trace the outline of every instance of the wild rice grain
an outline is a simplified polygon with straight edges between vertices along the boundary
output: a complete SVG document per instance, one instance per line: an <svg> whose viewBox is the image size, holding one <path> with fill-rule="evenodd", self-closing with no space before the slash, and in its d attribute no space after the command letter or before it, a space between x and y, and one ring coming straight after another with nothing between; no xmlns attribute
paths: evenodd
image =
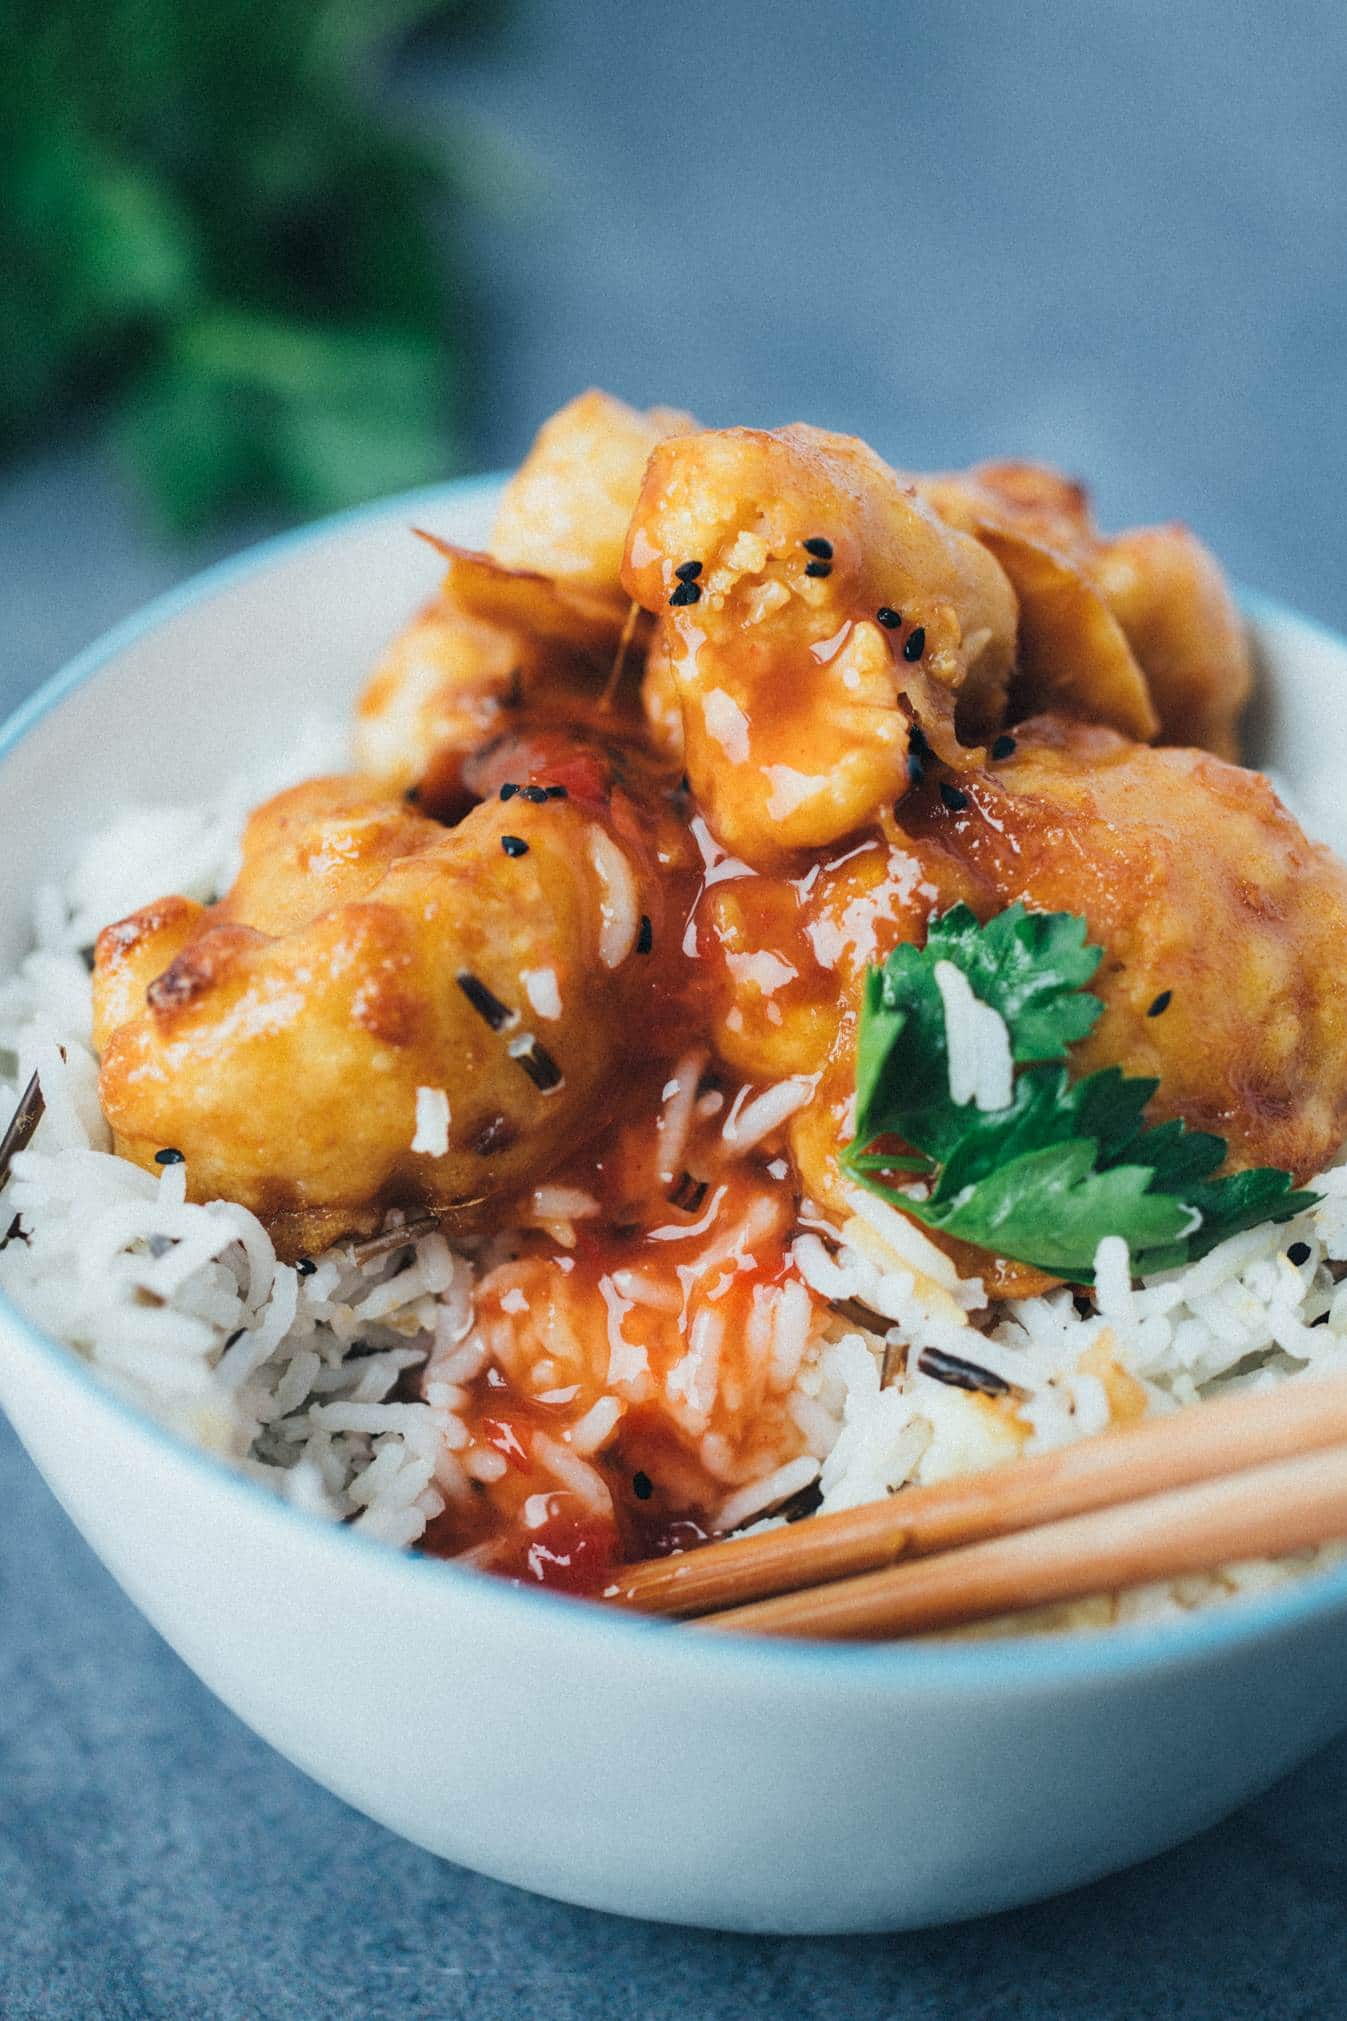
<svg viewBox="0 0 1347 2021"><path fill-rule="evenodd" d="M933 1379L949 1386L990 1396L1004 1396L1012 1393L1012 1384L985 1367L954 1354L934 1347L926 1347L917 1357L917 1370Z"/></svg>
<svg viewBox="0 0 1347 2021"><path fill-rule="evenodd" d="M8 1179L12 1160L30 1144L45 1111L45 1102L38 1075L33 1073L0 1142L0 1189Z"/></svg>
<svg viewBox="0 0 1347 2021"><path fill-rule="evenodd" d="M479 978L467 971L461 971L456 978L457 985L474 1009L494 1032L500 1032L517 1021L518 1014L501 1001Z"/></svg>

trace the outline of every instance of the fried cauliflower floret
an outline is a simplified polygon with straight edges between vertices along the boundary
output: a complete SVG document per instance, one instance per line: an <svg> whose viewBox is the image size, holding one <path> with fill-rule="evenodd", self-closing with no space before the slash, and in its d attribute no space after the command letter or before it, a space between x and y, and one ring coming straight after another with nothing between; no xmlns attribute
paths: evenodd
<svg viewBox="0 0 1347 2021"><path fill-rule="evenodd" d="M1141 747L1103 728L1040 719L1021 726L1013 756L985 771L955 775L968 806L954 810L929 789L902 810L914 838L940 839L955 850L988 891L988 912L1022 899L1033 908L1081 913L1105 956L1091 986L1104 1002L1105 1014L1072 1059L1081 1074L1108 1065L1161 1081L1149 1113L1157 1120L1175 1116L1227 1138L1235 1165L1272 1164L1307 1178L1333 1158L1347 1132L1347 1003L1337 977L1347 939L1347 868L1305 836L1263 778L1195 750Z"/></svg>
<svg viewBox="0 0 1347 2021"><path fill-rule="evenodd" d="M1020 650L1014 698L1017 714L1047 708L1106 723L1136 738L1202 746L1232 760L1238 753L1238 723L1251 689L1251 663L1244 630L1221 569L1188 529L1173 524L1104 538L1094 525L1085 488L1051 469L1029 463L989 462L965 472L918 477L916 486L948 522L981 539L1002 563L1015 586L1021 605Z"/></svg>
<svg viewBox="0 0 1347 2021"><path fill-rule="evenodd" d="M613 604L538 574L509 569L489 555L431 540L448 565L439 594L391 644L356 703L355 752L361 767L397 791L432 777L438 798L452 797L459 766L475 747L521 709L561 709L593 699L600 691L621 635L621 615Z"/></svg>
<svg viewBox="0 0 1347 2021"><path fill-rule="evenodd" d="M643 413L593 388L574 399L543 424L525 460L504 489L491 538L492 555L511 568L542 573L626 606L620 571L627 530L649 456L660 440L692 433L697 425L689 414L659 406Z"/></svg>
<svg viewBox="0 0 1347 2021"><path fill-rule="evenodd" d="M1088 568L1087 557L1094 544L1085 496L1081 488L1033 465L981 465L969 472L916 479L920 491L949 523L974 536L996 557L1014 585L1020 614L1012 715L1050 708L1100 721L1142 741L1156 736L1160 725L1147 682L1122 627Z"/></svg>
<svg viewBox="0 0 1347 2021"><path fill-rule="evenodd" d="M1332 1159L1347 1132L1347 1001L1335 982L1347 928L1347 868L1306 838L1263 780L1200 751L1141 746L1105 728L1040 717L1020 727L1010 756L957 771L937 767L878 832L805 876L733 877L706 890L695 914L698 959L706 977L716 1052L755 1081L814 1075L813 1093L788 1126L803 1191L837 1212L847 1211L839 1155L852 1134L857 1015L864 972L902 942L922 943L929 918L962 901L987 919L1014 903L1081 914L1105 955L1092 986L1106 1007L1094 1034L1072 1052L1073 1072L1110 1066L1161 1082L1149 1111L1155 1121L1175 1116L1227 1139L1233 1165L1274 1164L1306 1179ZM986 1258L963 1258L971 1274L987 1274Z"/></svg>
<svg viewBox="0 0 1347 2021"><path fill-rule="evenodd" d="M429 602L387 648L358 699L354 729L355 754L361 766L396 792L419 782L432 756L446 749L465 751L489 734L514 690L523 642L507 628L475 618L442 593Z"/></svg>
<svg viewBox="0 0 1347 2021"><path fill-rule="evenodd" d="M693 429L691 417L662 407L643 414L596 390L569 403L545 424L501 499L489 555L431 540L448 563L441 589L385 651L356 705L355 747L358 763L394 790L404 790L434 771L441 794L452 790L452 765L497 727L501 712L536 700L597 691L611 666L630 604L619 579L624 540L650 452L663 437Z"/></svg>
<svg viewBox="0 0 1347 2021"><path fill-rule="evenodd" d="M669 692L679 698L688 777L718 839L754 866L772 866L790 851L822 846L854 830L905 788L911 718L950 756L961 750L956 729L974 736L999 720L1013 655L1016 601L1004 574L982 545L944 524L863 442L796 425L774 433L735 428L666 441L651 458L629 536L622 580L634 598L663 623L649 699L667 721Z"/></svg>
<svg viewBox="0 0 1347 2021"><path fill-rule="evenodd" d="M263 1217L289 1255L377 1225L389 1206L457 1218L542 1171L600 1127L634 1018L631 1004L650 967L634 949L640 911L661 915L651 856L642 849L635 812L612 797L486 802L451 832L392 801L360 801L357 784L328 780L283 796L253 818L240 881L215 913L172 899L105 930L96 948L95 983L103 1106L122 1153L145 1166L167 1145L185 1154L191 1197L236 1199ZM449 1118L444 1146L416 1148L419 1089L447 1098Z"/></svg>
<svg viewBox="0 0 1347 2021"><path fill-rule="evenodd" d="M1248 638L1222 571L1212 555L1187 528L1176 524L1127 532L1106 543L1094 562L1096 574L1104 595L1144 668L1166 743L1198 745L1232 761L1239 756L1239 722L1253 685Z"/></svg>

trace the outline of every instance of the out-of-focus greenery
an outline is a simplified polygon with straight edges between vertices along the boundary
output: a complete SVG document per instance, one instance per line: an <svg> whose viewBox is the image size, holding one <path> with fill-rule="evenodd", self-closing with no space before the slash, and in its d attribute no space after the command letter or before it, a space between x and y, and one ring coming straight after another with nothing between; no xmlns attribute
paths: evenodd
<svg viewBox="0 0 1347 2021"><path fill-rule="evenodd" d="M0 456L48 432L71 409L97 403L169 527L186 532L239 505L307 514L429 478L452 466L465 357L463 287L451 240L458 193L442 159L398 129L377 95L376 60L397 38L436 18L452 33L477 25L447 0L0 0Z"/></svg>

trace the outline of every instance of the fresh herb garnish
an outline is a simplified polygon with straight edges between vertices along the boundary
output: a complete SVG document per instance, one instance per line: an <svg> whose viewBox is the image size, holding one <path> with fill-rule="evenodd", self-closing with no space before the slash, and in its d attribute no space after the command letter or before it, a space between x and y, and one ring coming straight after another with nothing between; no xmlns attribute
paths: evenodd
<svg viewBox="0 0 1347 2021"><path fill-rule="evenodd" d="M932 923L924 949L903 945L866 976L858 1047L856 1136L843 1159L856 1178L924 1226L1083 1285L1092 1282L1095 1251L1104 1236L1119 1235L1129 1243L1134 1275L1151 1273L1193 1261L1233 1234L1264 1222L1288 1220L1316 1202L1282 1170L1264 1167L1213 1177L1228 1153L1225 1139L1173 1121L1151 1127L1143 1114L1160 1083L1110 1067L1073 1081L1064 1063L1068 1048L1088 1036L1104 1007L1087 989L1101 958L1079 916L1030 912L1018 903L983 925L961 904ZM960 969L978 999L1005 1020L1017 1073L1009 1106L989 1112L951 1099L945 1005L934 971L942 960Z"/></svg>

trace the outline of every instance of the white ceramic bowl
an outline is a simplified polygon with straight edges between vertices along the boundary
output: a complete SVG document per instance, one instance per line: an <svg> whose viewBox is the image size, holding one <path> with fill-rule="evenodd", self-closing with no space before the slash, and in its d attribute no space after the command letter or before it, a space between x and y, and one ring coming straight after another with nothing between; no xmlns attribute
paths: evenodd
<svg viewBox="0 0 1347 2021"><path fill-rule="evenodd" d="M627 1914L743 1930L814 1932L918 1926L1024 1903L1131 1863L1210 1825L1347 1725L1347 1569L1179 1622L1094 1635L959 1646L824 1648L733 1641L634 1620L393 1551L294 1511L140 1417L0 1299L0 1400L57 1496L122 1586L203 1681L284 1755L362 1810L437 1853L533 1890ZM481 481L396 500L279 541L199 578L97 644L23 709L0 737L0 967L23 951L28 894L117 800L201 795L316 707L343 708L382 642L435 582L435 561L405 530L416 521L459 541L481 543L493 488ZM1263 730L1279 771L1295 782L1347 759L1340 695L1347 684L1347 647L1304 621L1254 602L1251 613L1274 692Z"/></svg>

